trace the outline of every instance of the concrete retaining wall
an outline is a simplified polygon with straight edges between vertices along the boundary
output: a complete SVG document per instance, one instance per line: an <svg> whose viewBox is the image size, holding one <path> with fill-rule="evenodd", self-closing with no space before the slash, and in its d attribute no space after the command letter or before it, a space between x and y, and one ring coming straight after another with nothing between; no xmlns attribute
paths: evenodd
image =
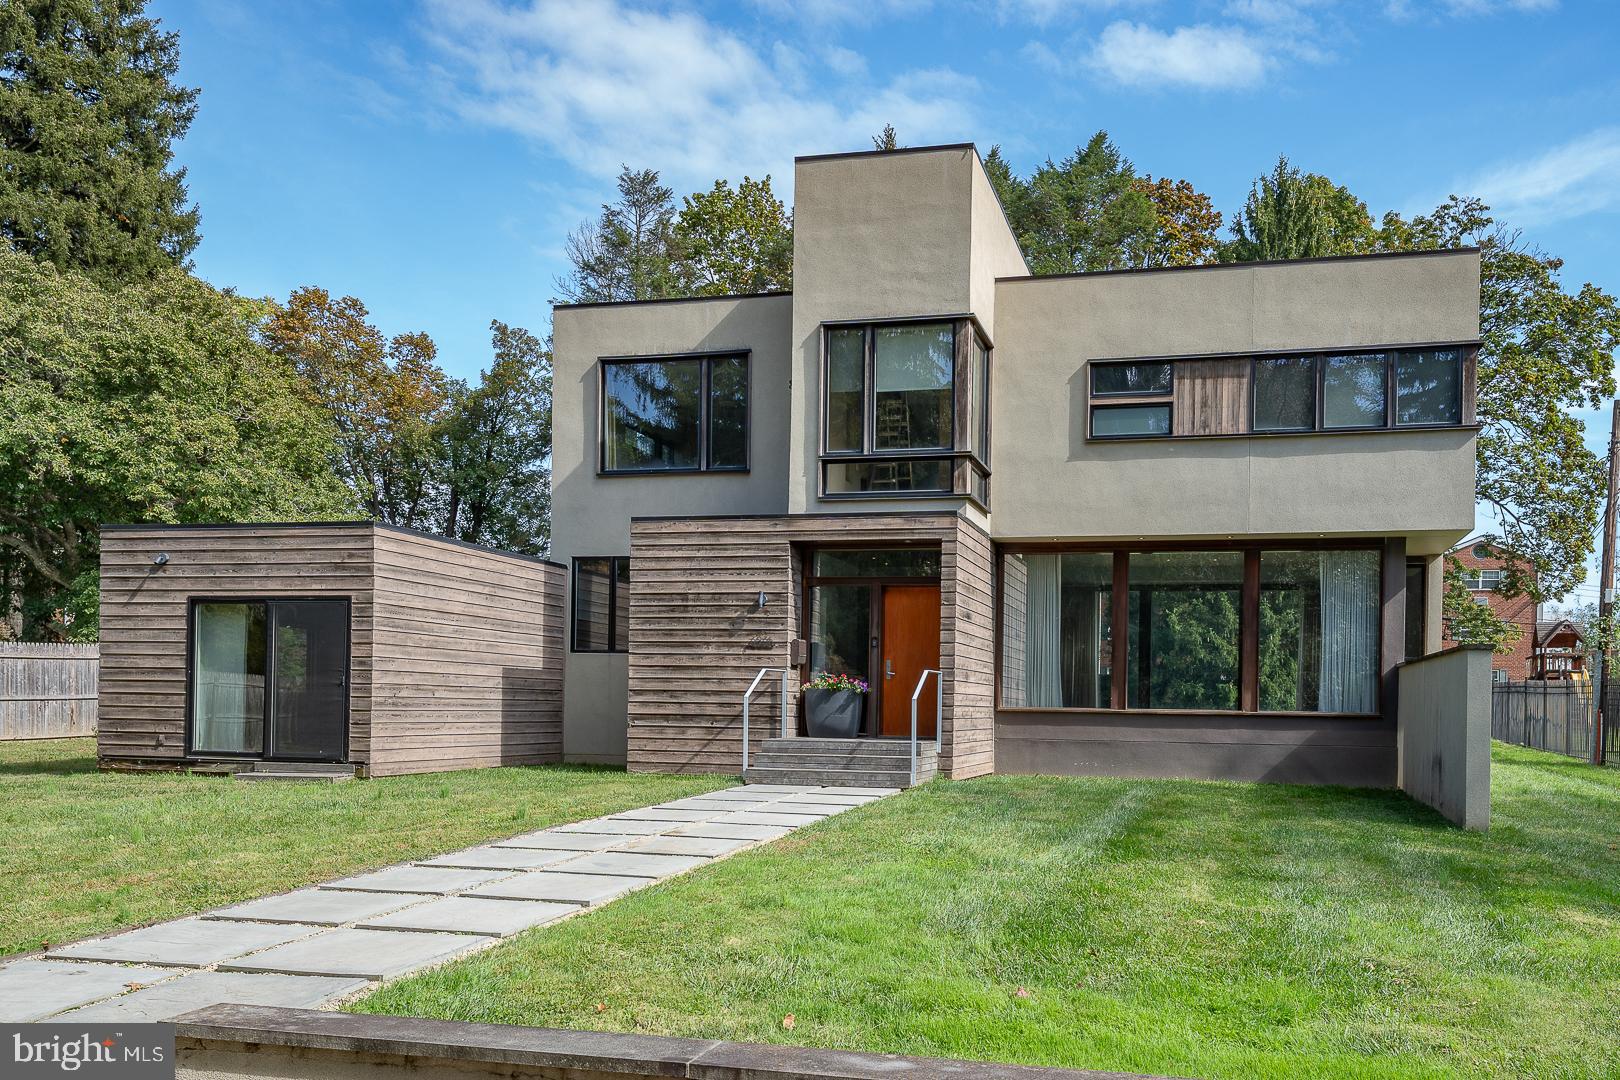
<svg viewBox="0 0 1620 1080"><path fill-rule="evenodd" d="M1469 829L1485 830L1490 822L1491 652L1487 646L1461 646L1400 665L1399 672L1399 725L1397 737L1399 787L1411 797L1433 807L1454 823Z"/></svg>
<svg viewBox="0 0 1620 1080"><path fill-rule="evenodd" d="M483 1077L591 1080L608 1077L691 1078L695 1080L786 1080L809 1077L819 1080L957 1080L1126 1080L1139 1074L1106 1073L707 1040L477 1024L241 1005L218 1005L178 1018L176 1037L177 1076L183 1080L388 1080L472 1080Z"/></svg>

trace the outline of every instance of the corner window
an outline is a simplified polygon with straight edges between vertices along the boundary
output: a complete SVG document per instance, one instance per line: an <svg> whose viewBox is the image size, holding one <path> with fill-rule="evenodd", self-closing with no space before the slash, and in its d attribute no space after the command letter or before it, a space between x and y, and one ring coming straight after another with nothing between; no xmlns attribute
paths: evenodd
<svg viewBox="0 0 1620 1080"><path fill-rule="evenodd" d="M965 495L983 503L987 499L989 350L969 318L827 326L824 332L822 494L824 498Z"/></svg>
<svg viewBox="0 0 1620 1080"><path fill-rule="evenodd" d="M744 355L602 360L602 473L629 473L716 471L745 471L748 467L748 357Z"/></svg>
<svg viewBox="0 0 1620 1080"><path fill-rule="evenodd" d="M629 578L629 557L578 557L573 560L572 649L576 652L612 653L628 651Z"/></svg>
<svg viewBox="0 0 1620 1080"><path fill-rule="evenodd" d="M1425 656L1425 643L1427 623L1427 561L1422 558L1407 558L1405 570L1405 659L1412 660Z"/></svg>
<svg viewBox="0 0 1620 1080"><path fill-rule="evenodd" d="M1461 422L1462 376L1462 353L1460 349L1407 350L1397 354L1394 377L1396 424L1400 426L1431 425L1454 425Z"/></svg>

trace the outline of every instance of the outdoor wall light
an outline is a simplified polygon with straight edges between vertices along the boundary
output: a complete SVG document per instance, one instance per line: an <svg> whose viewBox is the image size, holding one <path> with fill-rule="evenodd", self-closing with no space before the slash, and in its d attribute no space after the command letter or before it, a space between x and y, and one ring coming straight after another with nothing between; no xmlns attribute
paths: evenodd
<svg viewBox="0 0 1620 1080"><path fill-rule="evenodd" d="M757 610L763 611L767 605L767 594L764 590L757 593L756 606Z"/></svg>
<svg viewBox="0 0 1620 1080"><path fill-rule="evenodd" d="M156 566L161 568L169 563L170 557L168 553L164 552L159 552L152 557L152 563Z"/></svg>

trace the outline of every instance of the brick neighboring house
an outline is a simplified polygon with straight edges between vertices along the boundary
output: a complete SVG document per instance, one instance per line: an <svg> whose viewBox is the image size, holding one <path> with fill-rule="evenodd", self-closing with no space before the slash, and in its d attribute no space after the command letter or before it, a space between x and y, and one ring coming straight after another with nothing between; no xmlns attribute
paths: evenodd
<svg viewBox="0 0 1620 1080"><path fill-rule="evenodd" d="M1509 597L1496 591L1502 579L1506 561L1483 543L1468 541L1449 552L1465 569L1465 580L1476 603L1488 606L1497 617L1519 628L1521 634L1510 651L1493 656L1493 678L1497 681L1522 681L1528 679L1556 679L1585 674L1584 638L1578 627L1568 619L1540 620L1537 603L1527 595ZM1457 644L1450 632L1450 622L1445 623L1445 648Z"/></svg>

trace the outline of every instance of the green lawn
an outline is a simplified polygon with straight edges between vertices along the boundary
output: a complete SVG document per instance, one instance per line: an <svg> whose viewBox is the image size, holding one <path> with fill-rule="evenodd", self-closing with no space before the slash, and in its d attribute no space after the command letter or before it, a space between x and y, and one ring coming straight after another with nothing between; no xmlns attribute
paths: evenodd
<svg viewBox="0 0 1620 1080"><path fill-rule="evenodd" d="M448 967L391 985L352 1007L356 1011L748 1040L1206 1077L1620 1075L1620 774L1531 751L1496 747L1491 833L1465 834L1395 793L1231 784L1002 777L936 784L855 811Z"/></svg>
<svg viewBox="0 0 1620 1080"><path fill-rule="evenodd" d="M734 782L730 778L657 776L583 767L498 768L330 784L236 782L228 777L97 772L92 739L0 743L0 956L114 929L144 924L491 839L692 794Z"/></svg>

